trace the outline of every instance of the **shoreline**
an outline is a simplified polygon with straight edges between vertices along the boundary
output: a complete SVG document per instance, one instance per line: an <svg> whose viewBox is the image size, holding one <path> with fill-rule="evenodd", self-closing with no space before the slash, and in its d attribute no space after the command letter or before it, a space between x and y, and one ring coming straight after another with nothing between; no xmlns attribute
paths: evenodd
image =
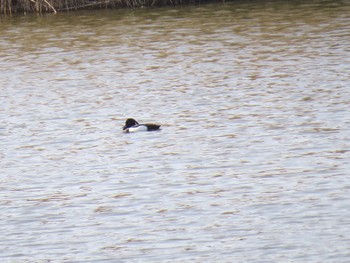
<svg viewBox="0 0 350 263"><path fill-rule="evenodd" d="M212 2L220 2L224 4L225 0L216 1L204 0L159 0L9 0L0 2L0 11L1 15L6 15L35 14L41 14L50 13L55 14L63 12L67 12L80 10L97 9L113 9L130 8L132 9L137 8L152 7L173 6L205 3Z"/></svg>

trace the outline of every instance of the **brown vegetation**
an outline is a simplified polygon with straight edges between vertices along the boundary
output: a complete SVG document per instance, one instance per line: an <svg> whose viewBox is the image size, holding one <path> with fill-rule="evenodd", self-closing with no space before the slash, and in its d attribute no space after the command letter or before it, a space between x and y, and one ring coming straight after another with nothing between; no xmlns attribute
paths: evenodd
<svg viewBox="0 0 350 263"><path fill-rule="evenodd" d="M0 13L3 14L26 13L41 13L50 12L55 13L62 11L67 11L80 9L95 8L105 8L126 7L133 8L147 6L153 6L172 5L186 3L194 3L194 0L0 0Z"/></svg>

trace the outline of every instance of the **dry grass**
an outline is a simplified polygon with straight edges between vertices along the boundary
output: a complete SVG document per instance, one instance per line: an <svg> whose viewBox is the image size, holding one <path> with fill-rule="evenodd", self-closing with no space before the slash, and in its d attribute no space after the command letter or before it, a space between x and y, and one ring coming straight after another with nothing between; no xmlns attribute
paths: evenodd
<svg viewBox="0 0 350 263"><path fill-rule="evenodd" d="M96 8L110 8L125 7L134 8L148 6L148 7L155 6L173 5L189 3L195 3L195 0L0 0L0 13L5 15L8 14L10 15L16 13L46 13L48 12L55 13L80 9Z"/></svg>

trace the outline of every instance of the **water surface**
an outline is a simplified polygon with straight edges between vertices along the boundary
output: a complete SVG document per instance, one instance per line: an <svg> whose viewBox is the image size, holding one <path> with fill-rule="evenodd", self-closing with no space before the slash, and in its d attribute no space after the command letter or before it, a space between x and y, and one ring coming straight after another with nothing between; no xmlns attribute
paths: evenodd
<svg viewBox="0 0 350 263"><path fill-rule="evenodd" d="M54 15L2 18L0 26L1 97L0 118L0 200L2 211L0 218L0 258L2 262L350 262L349 210L350 188L349 140L350 66L350 1L344 1L239 1L230 3L154 9L91 11ZM162 132L123 134L121 129L127 117L133 117L142 122L156 122L162 124Z"/></svg>

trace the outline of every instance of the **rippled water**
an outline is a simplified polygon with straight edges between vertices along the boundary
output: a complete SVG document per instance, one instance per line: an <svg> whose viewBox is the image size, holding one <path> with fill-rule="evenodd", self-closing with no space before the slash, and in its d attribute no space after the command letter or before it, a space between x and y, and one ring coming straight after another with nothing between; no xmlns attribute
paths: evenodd
<svg viewBox="0 0 350 263"><path fill-rule="evenodd" d="M350 1L240 1L230 3L155 9L95 11L51 15L2 18L0 26L1 97L0 118L0 202L1 206L0 223L0 262L350 262L350 181L350 142L350 55ZM162 123L162 132L123 134L120 130L128 116L143 122Z"/></svg>

